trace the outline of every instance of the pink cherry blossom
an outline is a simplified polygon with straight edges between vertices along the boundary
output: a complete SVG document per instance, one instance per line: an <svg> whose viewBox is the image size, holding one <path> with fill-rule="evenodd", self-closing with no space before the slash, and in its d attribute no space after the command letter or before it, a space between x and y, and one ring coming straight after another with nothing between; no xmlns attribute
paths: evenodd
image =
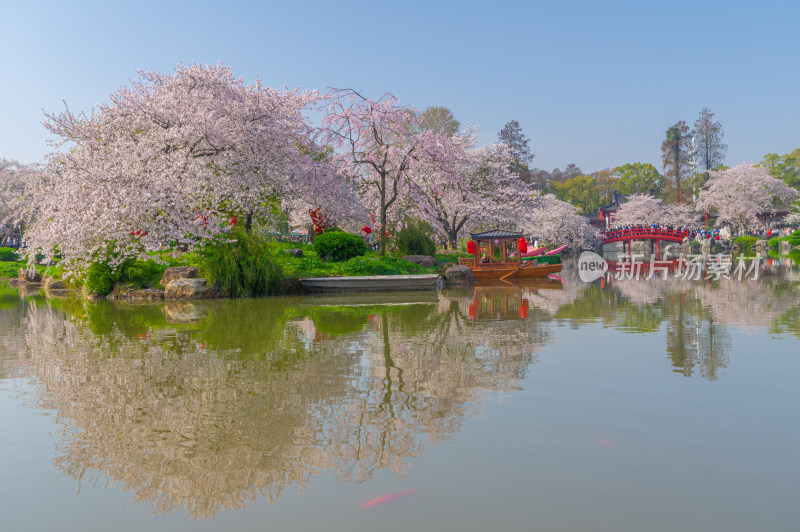
<svg viewBox="0 0 800 532"><path fill-rule="evenodd" d="M795 200L798 196L798 192L769 174L766 168L745 164L725 170L710 172L711 178L698 196L697 205L703 209L717 209L717 223L730 223L742 230L750 225L759 224L758 214L765 211L776 201L787 203Z"/></svg>
<svg viewBox="0 0 800 532"><path fill-rule="evenodd" d="M520 223L527 234L543 243L554 245L561 245L566 244L574 248L589 247L596 243L599 237L598 231L588 222L587 218L579 214L577 208L570 203L557 199L552 193L535 198L527 215Z"/></svg>
<svg viewBox="0 0 800 532"><path fill-rule="evenodd" d="M55 144L69 148L52 159L48 176L34 195L38 215L26 235L26 246L51 256L57 248L68 272L95 260L108 260L113 267L127 257L147 257L147 253L174 244L195 248L230 230L229 218L234 215L248 228L255 220L269 219L278 204L299 196L319 207L338 188L340 175L334 161L313 141L314 131L303 116L320 98L316 92L270 89L257 80L250 85L235 77L227 66L179 65L171 75L156 71L140 72L137 80L112 92L109 103L102 104L89 116L66 111L47 115L46 127L59 138Z"/></svg>

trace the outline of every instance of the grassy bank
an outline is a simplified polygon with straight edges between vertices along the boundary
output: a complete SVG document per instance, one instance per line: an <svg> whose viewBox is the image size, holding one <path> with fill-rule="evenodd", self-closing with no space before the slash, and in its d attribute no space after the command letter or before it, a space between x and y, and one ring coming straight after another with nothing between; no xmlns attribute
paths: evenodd
<svg viewBox="0 0 800 532"><path fill-rule="evenodd" d="M286 280L313 277L426 274L436 272L435 268L428 268L391 256L380 257L374 250L341 262L322 259L312 245L297 243L280 243L252 234L243 234L237 241L210 246L198 252L184 253L168 250L152 254L150 260L128 260L115 270L100 262L92 264L80 277L69 282L73 288L83 288L102 295L108 294L117 283L124 283L139 288L163 289L160 280L166 268L176 266L196 266L200 271L200 275L233 297L281 294ZM24 261L0 261L0 278L16 278L19 269L28 267ZM64 276L60 267L36 265L40 275L60 279ZM300 249L303 256L294 256L289 249ZM440 261L447 262L450 257L441 256ZM457 255L453 255L452 262L457 262Z"/></svg>

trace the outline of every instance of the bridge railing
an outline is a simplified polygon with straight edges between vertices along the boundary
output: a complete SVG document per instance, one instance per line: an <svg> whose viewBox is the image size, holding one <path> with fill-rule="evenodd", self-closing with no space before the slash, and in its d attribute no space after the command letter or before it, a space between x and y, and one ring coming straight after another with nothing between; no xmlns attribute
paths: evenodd
<svg viewBox="0 0 800 532"><path fill-rule="evenodd" d="M601 236L604 241L621 239L682 239L688 236L689 232L684 230L653 228L632 228L626 229L608 231Z"/></svg>

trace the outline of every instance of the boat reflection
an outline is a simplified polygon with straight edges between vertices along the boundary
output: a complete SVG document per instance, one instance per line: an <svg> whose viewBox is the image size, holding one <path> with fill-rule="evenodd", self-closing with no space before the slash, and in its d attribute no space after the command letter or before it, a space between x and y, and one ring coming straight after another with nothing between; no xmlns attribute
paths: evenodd
<svg viewBox="0 0 800 532"><path fill-rule="evenodd" d="M532 305L529 297L542 290L563 290L563 281L545 278L538 279L521 279L508 282L495 280L483 282L479 285L475 286L473 292L473 300L468 310L470 319L526 319Z"/></svg>

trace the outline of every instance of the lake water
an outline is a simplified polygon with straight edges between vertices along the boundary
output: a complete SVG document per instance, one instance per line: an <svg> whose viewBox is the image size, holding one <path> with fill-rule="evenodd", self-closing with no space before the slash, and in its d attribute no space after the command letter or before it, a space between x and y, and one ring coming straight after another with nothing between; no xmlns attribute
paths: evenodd
<svg viewBox="0 0 800 532"><path fill-rule="evenodd" d="M7 531L203 530L494 531L797 531L800 517L800 271L785 260L763 264L758 280L605 279L586 284L579 280L573 263L564 267L565 284L547 280L519 287L505 284L451 292L180 302L134 305L45 297L0 285L0 526Z"/></svg>

